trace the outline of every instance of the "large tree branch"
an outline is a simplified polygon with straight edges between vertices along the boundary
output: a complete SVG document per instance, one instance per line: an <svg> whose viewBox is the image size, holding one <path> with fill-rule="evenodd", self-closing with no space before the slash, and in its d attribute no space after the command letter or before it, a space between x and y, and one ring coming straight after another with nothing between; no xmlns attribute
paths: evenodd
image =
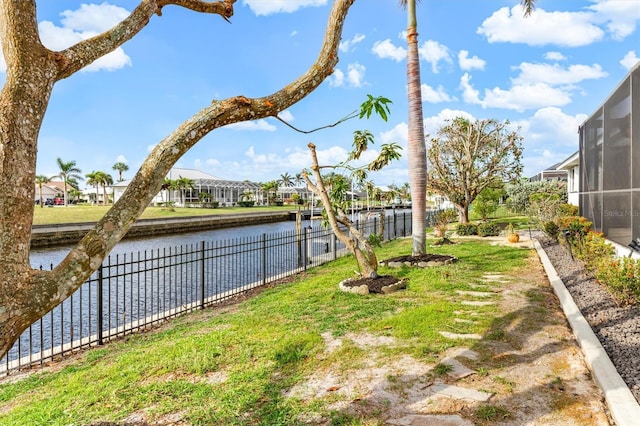
<svg viewBox="0 0 640 426"><path fill-rule="evenodd" d="M343 26L348 10L355 0L335 0L330 14L323 45L316 61L307 72L282 89L266 97L251 99L241 96L213 102L186 121L157 145L143 164L123 195L87 235L71 250L63 261L51 273L56 281L60 283L56 303L62 301L77 288L77 283L86 280L92 271L99 267L106 256L127 232L161 187L165 177L178 159L191 147L213 130L228 124L274 116L302 99L314 90L331 74L338 61L337 53Z"/></svg>
<svg viewBox="0 0 640 426"><path fill-rule="evenodd" d="M91 38L82 41L60 52L51 52L58 65L58 79L62 79L67 77L119 47L139 33L148 23L151 17L155 14L160 16L162 7L169 5L177 5L201 13L217 14L228 20L233 14L233 5L236 0L221 0L213 2L198 0L143 0L128 17L109 30Z"/></svg>

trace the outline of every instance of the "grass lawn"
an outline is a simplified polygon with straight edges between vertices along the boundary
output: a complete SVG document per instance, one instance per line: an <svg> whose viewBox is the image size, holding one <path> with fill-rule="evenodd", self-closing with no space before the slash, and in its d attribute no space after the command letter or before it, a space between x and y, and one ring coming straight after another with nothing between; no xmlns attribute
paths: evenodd
<svg viewBox="0 0 640 426"><path fill-rule="evenodd" d="M501 312L494 306L479 306L474 321L456 323L454 312L463 310L457 290L472 290L486 273L518 277L525 269L531 251L489 244L479 240L464 240L460 244L429 248L429 253L454 255L460 259L457 263L429 269L380 269L380 274L390 274L408 279L408 289L387 295L359 296L338 291L338 282L353 275L356 264L352 255L315 268L234 305L210 309L177 318L159 329L134 335L99 348L88 350L48 371L36 372L21 380L0 382L0 425L61 425L121 422L135 414L152 423L176 414L188 425L296 425L316 416L331 420L332 425L371 425L371 419L335 409L336 395L312 398L288 397L285 393L313 373L330 367L347 374L367 362L368 350L346 342L331 352L327 350L327 335L334 339L354 334L393 338L396 343L387 348L388 356L409 356L424 362L434 362L445 349L468 342L442 338L440 331L487 334L501 321ZM385 243L377 252L379 260L411 252L411 238ZM481 357L483 371L491 371L500 360ZM75 207L67 209L43 209L70 211L84 208Z"/></svg>
<svg viewBox="0 0 640 426"><path fill-rule="evenodd" d="M46 224L72 223L87 222L96 222L106 213L111 206L72 205L65 207L61 206L45 207L35 206L33 224L37 225ZM285 211L296 210L298 206L275 206L263 207L262 206L249 208L243 207L225 207L213 209L197 208L184 208L176 207L172 208L160 207L147 207L140 218L156 218L197 216L220 214L237 214L242 213L246 214L254 212Z"/></svg>

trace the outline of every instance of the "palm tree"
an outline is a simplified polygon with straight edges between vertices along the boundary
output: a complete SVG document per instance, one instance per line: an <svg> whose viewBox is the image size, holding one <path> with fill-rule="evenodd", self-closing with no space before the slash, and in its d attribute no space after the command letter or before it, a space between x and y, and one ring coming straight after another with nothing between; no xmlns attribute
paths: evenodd
<svg viewBox="0 0 640 426"><path fill-rule="evenodd" d="M49 178L46 176L42 175L38 175L36 176L35 177L35 182L38 186L39 192L39 203L41 208L43 207L44 203L43 204L42 188L43 184L45 184L49 182Z"/></svg>
<svg viewBox="0 0 640 426"><path fill-rule="evenodd" d="M76 167L76 161L63 162L58 156L57 161L58 166L60 170L59 174L52 177L53 178L60 178L63 180L64 190L64 207L68 206L68 196L67 185L69 182L73 182L77 183L78 180L84 180L82 176L78 175L78 173L81 173L81 169Z"/></svg>
<svg viewBox="0 0 640 426"><path fill-rule="evenodd" d="M279 181L282 186L285 187L290 187L294 185L293 181L293 177L287 172L283 174L282 174Z"/></svg>
<svg viewBox="0 0 640 426"><path fill-rule="evenodd" d="M180 199L182 205L184 206L184 201L185 193L184 193L186 189L193 189L194 187L194 180L185 177L179 176L179 179L175 180L175 188L179 190L180 192Z"/></svg>
<svg viewBox="0 0 640 426"><path fill-rule="evenodd" d="M296 187L300 187L301 185L304 181L303 177L301 173L296 173L294 177L294 180Z"/></svg>
<svg viewBox="0 0 640 426"><path fill-rule="evenodd" d="M122 162L118 162L114 164L112 168L113 170L117 170L119 174L118 181L119 182L123 182L122 173L128 171L129 169L128 165L126 163Z"/></svg>
<svg viewBox="0 0 640 426"><path fill-rule="evenodd" d="M400 0L400 4L407 9L408 24L407 29L407 69L408 91L408 170L412 203L412 255L426 254L426 204L427 172L426 149L422 110L421 85L419 61L416 7L417 0ZM520 0L525 12L525 17L533 13L535 0Z"/></svg>
<svg viewBox="0 0 640 426"><path fill-rule="evenodd" d="M111 175L106 173L107 172L100 171L96 172L98 176L97 177L98 182L103 188L103 201L104 205L108 205L109 201L106 190L107 185L108 186L113 185L113 179Z"/></svg>
<svg viewBox="0 0 640 426"><path fill-rule="evenodd" d="M98 199L98 189L99 185L100 185L98 172L94 171L85 175L87 179L86 183L91 186L95 187L95 202L97 205Z"/></svg>

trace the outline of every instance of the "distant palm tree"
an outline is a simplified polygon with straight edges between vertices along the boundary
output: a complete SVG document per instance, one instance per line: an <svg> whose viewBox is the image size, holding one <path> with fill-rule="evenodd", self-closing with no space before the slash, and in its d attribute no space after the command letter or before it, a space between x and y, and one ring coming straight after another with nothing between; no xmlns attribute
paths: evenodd
<svg viewBox="0 0 640 426"><path fill-rule="evenodd" d="M107 195L106 188L108 186L113 185L113 179L111 175L107 173L102 171L97 171L99 172L95 172L98 174L97 179L99 183L103 188L103 201L105 205L109 204L109 199Z"/></svg>
<svg viewBox="0 0 640 426"><path fill-rule="evenodd" d="M121 162L118 162L113 165L113 170L117 170L119 174L118 181L119 182L123 182L122 173L127 171L129 170L129 166L125 163Z"/></svg>
<svg viewBox="0 0 640 426"><path fill-rule="evenodd" d="M35 182L38 186L39 192L39 204L41 208L44 206L43 199L42 190L43 184L45 184L49 182L50 181L48 177L43 175L39 175L35 176Z"/></svg>
<svg viewBox="0 0 640 426"><path fill-rule="evenodd" d="M179 176L179 179L175 180L175 188L179 190L180 192L181 203L184 207L185 190L188 189L193 189L195 184L193 179L190 179L185 177Z"/></svg>
<svg viewBox="0 0 640 426"><path fill-rule="evenodd" d="M294 177L294 181L296 186L299 187L304 180L302 176L302 173L296 173Z"/></svg>
<svg viewBox="0 0 640 426"><path fill-rule="evenodd" d="M98 178L99 180L99 176L96 171L87 174L84 176L88 179L86 181L87 185L95 187L95 202L97 205L98 199L98 189L100 184Z"/></svg>
<svg viewBox="0 0 640 426"><path fill-rule="evenodd" d="M293 177L287 172L283 174L282 174L280 178L280 184L284 187L290 187L294 185L293 182Z"/></svg>
<svg viewBox="0 0 640 426"><path fill-rule="evenodd" d="M84 178L77 173L81 173L81 169L76 167L76 161L63 162L58 156L57 161L58 166L60 170L59 174L52 177L51 179L56 178L60 178L63 180L64 190L64 207L68 206L68 197L67 184L71 182L77 183L78 180L84 180Z"/></svg>

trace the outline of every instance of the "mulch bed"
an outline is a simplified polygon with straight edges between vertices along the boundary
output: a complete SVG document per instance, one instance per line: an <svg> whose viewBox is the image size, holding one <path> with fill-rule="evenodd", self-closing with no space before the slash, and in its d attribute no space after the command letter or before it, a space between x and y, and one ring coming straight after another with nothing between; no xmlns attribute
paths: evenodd
<svg viewBox="0 0 640 426"><path fill-rule="evenodd" d="M400 281L400 279L389 275L385 275L383 276L379 276L376 278L363 278L351 280L345 282L342 284L346 287L356 287L364 285L367 285L370 293L374 293L383 294L382 288L396 283Z"/></svg>

